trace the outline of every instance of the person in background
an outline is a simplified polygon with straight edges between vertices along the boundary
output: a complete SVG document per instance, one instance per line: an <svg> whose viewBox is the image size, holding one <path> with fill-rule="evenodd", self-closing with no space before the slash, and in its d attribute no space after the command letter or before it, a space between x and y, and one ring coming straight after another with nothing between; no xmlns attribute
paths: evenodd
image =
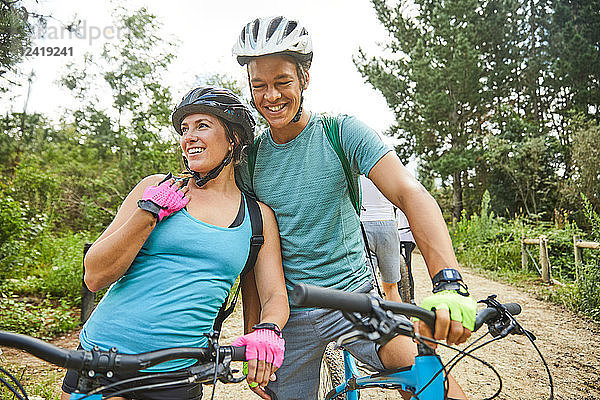
<svg viewBox="0 0 600 400"><path fill-rule="evenodd" d="M401 278L401 266L403 262L400 252L400 244L395 216L395 207L377 188L370 179L361 174L360 183L362 195L362 201L360 219L364 227L367 239L368 249L372 254L367 256L367 262L371 264L374 256L381 275L382 287L387 300L398 302L402 302L398 285ZM371 266L375 276L375 270L374 265Z"/></svg>
<svg viewBox="0 0 600 400"><path fill-rule="evenodd" d="M412 253L416 246L414 238L412 234L411 229L405 214L400 210L396 208L396 219L400 244L400 253L406 265L406 268L402 270L407 272L409 284L409 299L403 299L407 302L415 304L414 289L414 281L412 271Z"/></svg>

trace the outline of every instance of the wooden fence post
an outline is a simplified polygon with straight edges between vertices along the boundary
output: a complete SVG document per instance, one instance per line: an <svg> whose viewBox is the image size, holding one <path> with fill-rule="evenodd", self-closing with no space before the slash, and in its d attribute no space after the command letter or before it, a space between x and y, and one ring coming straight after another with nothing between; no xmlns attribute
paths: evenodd
<svg viewBox="0 0 600 400"><path fill-rule="evenodd" d="M91 314L94 308L94 304L95 294L88 289L84 281L83 277L85 273L85 270L82 264L83 270L82 277L81 300L81 314L80 318L81 320L81 324L85 323ZM91 243L85 243L83 251L84 257L87 252L91 246Z"/></svg>
<svg viewBox="0 0 600 400"><path fill-rule="evenodd" d="M525 271L527 270L528 264L528 260L526 248L525 239L525 235L522 235L521 244L522 267L522 270Z"/></svg>
<svg viewBox="0 0 600 400"><path fill-rule="evenodd" d="M575 272L576 282L580 281L579 280L579 276L583 263L583 249L577 246L577 243L580 242L580 237L574 234L573 239L574 252L575 264Z"/></svg>
<svg viewBox="0 0 600 400"><path fill-rule="evenodd" d="M540 256L539 254L541 273L542 277L542 281L547 283L551 283L550 274L550 267L548 255L547 242L547 237L543 235L539 237L540 245Z"/></svg>

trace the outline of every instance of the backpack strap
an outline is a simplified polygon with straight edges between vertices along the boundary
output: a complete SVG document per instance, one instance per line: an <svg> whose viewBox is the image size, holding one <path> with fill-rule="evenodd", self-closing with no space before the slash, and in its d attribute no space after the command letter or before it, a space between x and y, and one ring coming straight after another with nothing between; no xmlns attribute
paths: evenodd
<svg viewBox="0 0 600 400"><path fill-rule="evenodd" d="M359 180L353 177L350 164L342 147L341 143L339 122L337 118L323 114L322 118L326 135L333 149L336 153L341 162L348 186L349 191L349 195L357 215L360 215L361 205L361 193ZM384 297L376 276L375 265L373 261L366 232L361 220L360 225L366 254L369 259L372 270L373 278L376 288L380 297Z"/></svg>
<svg viewBox="0 0 600 400"><path fill-rule="evenodd" d="M340 160L348 184L349 196L358 216L360 213L361 204L360 193L360 185L358 180L353 176L349 162L343 149L341 144L339 123L337 118L323 114L322 119L325 133L330 144Z"/></svg>
<svg viewBox="0 0 600 400"><path fill-rule="evenodd" d="M256 200L248 195L244 194L250 218L252 233L250 240L250 248L248 257L246 263L239 276L239 282L230 303L231 291L228 295L221 306L213 324L213 331L217 333L221 331L222 325L225 319L233 312L238 299L244 277L254 268L258 254L264 241L263 230L263 222L261 210Z"/></svg>
<svg viewBox="0 0 600 400"><path fill-rule="evenodd" d="M247 154L248 168L250 185L253 189L253 177L256 163L258 147L259 147L260 136L257 136L254 140L252 144L248 147L248 156Z"/></svg>

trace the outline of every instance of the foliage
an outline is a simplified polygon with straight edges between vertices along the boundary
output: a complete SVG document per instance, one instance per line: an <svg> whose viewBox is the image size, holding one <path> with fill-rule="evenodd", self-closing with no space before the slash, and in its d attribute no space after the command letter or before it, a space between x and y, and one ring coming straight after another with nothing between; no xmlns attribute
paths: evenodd
<svg viewBox="0 0 600 400"><path fill-rule="evenodd" d="M580 193L585 196L592 207L600 210L600 174L598 174L600 162L600 130L600 122L585 121L580 115L571 119L572 123L575 127L575 132L573 136L572 152L573 170L572 179L566 182L562 187L562 194L565 199L565 204L568 208L576 210L582 206ZM583 225L590 216L588 212L586 216L581 215L577 215L578 219Z"/></svg>
<svg viewBox="0 0 600 400"><path fill-rule="evenodd" d="M6 329L49 336L74 327L74 313L66 310L78 304L81 288L83 244L91 241L110 223L123 199L140 179L151 174L179 170L180 153L174 136L166 134L170 127L171 96L168 88L162 85L162 74L174 56L165 51L171 45L160 38L156 17L142 9L132 13L122 11L117 15L123 38L120 42L106 46L101 58L97 60L85 55L80 68L72 64L62 82L79 101L79 108L66 113L60 124L50 123L43 115L7 114L0 118L0 169L3 184L0 188L0 291L3 295L0 318ZM97 97L92 72L95 68L101 71L101 80L113 94L111 106L103 110Z"/></svg>
<svg viewBox="0 0 600 400"><path fill-rule="evenodd" d="M23 50L30 42L31 27L28 21L28 13L26 9L20 5L20 1L13 2L3 1L0 4L0 77L9 70L13 68L23 57Z"/></svg>
<svg viewBox="0 0 600 400"><path fill-rule="evenodd" d="M504 18L499 18L514 4L471 0L417 0L413 9L408 1L400 1L393 8L383 0L372 0L379 19L390 34L390 41L384 46L390 56L369 59L361 49L355 61L360 72L384 96L396 115L396 124L389 132L404 140L401 146L404 150L403 159L416 154L427 168L444 181L451 179L453 190L453 217L459 219L463 208L463 189L468 183L468 171L474 169L481 154L481 133L486 119L498 100L505 98L510 83L509 72L518 62L517 58L506 55L510 46L512 24Z"/></svg>
<svg viewBox="0 0 600 400"><path fill-rule="evenodd" d="M489 193L485 191L481 205L481 212L468 217L466 216L454 224L451 234L456 253L461 263L477 268L481 268L505 276L517 276L516 281L524 281L539 280L539 273L531 266L536 265L539 269L537 249L528 251L528 260L529 270L521 271L521 238L525 236L531 238L543 235L547 236L549 257L553 278L565 283L564 287L556 289L549 297L590 316L600 322L600 289L597 283L600 278L600 254L586 254L586 263L580 272L576 274L573 253L573 235L582 236L583 232L572 222L568 222L565 215L555 220L563 221L562 225L534 222L522 217L509 220L496 216L490 209L491 199ZM592 240L600 240L600 218L587 201L585 212L592 227Z"/></svg>
<svg viewBox="0 0 600 400"><path fill-rule="evenodd" d="M553 146L555 141L547 135L540 133L534 121L525 119L509 107L500 107L493 120L497 127L494 131L489 131L483 139L483 154L482 161L477 170L477 180L484 180L480 186L487 188L492 196L492 208L498 213L506 212L510 215L516 215L522 210L526 216L536 218L543 215L547 221L552 216L556 189L556 177L552 167L555 163Z"/></svg>
<svg viewBox="0 0 600 400"><path fill-rule="evenodd" d="M47 299L41 301L31 300L29 301L16 298L10 293L0 293L0 328L1 329L47 339L57 335L63 333L73 330L78 324L79 320L77 314L68 303L62 302L53 302Z"/></svg>
<svg viewBox="0 0 600 400"><path fill-rule="evenodd" d="M493 197L492 207L498 214L517 215L521 210L529 217L552 220L555 208L578 209L578 188L586 183L572 154L581 136L574 137L578 129L571 116L578 113L586 121L598 121L600 114L598 107L600 91L600 10L598 1L537 0L528 2L513 0L498 1L462 0L401 0L396 2L371 0L378 17L390 36L383 46L383 57L370 57L361 49L355 59L358 70L373 87L382 93L397 119L388 132L403 141L396 149L404 161L416 155L424 176L442 181L442 187L452 187L452 218L460 218L462 209L467 209L467 215L477 212L478 202L485 190L489 190Z"/></svg>
<svg viewBox="0 0 600 400"><path fill-rule="evenodd" d="M29 264L36 254L29 244L33 241L45 225L45 216L37 214L32 216L25 205L17 200L15 195L15 191L0 184L0 279L4 279L10 276L23 274Z"/></svg>

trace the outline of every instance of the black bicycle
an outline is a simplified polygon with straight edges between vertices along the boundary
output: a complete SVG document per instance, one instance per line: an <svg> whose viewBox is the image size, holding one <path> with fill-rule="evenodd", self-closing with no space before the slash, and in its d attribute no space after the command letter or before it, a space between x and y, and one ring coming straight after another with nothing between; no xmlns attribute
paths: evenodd
<svg viewBox="0 0 600 400"><path fill-rule="evenodd" d="M76 392L71 395L70 399L78 399L101 400L103 392L112 389L111 396L119 396L139 390L146 390L172 388L193 383L215 384L217 380L224 383L238 383L245 379L244 375L233 376L239 371L231 368L231 361L245 361L245 346L219 346L217 340L218 335L211 333L207 334L209 346L201 348L183 347L166 349L132 355L118 353L114 348L106 352L94 347L91 351L81 350L66 350L29 336L4 331L0 331L0 345L23 350L41 359L58 366L79 371L80 375ZM110 378L117 374L125 374L141 370L173 359L197 359L198 363L182 371L151 373L106 385L101 384L101 378ZM14 398L20 400L29 400L28 395L18 379L0 366L0 384L4 385L14 394ZM149 379L162 378L160 383L146 384ZM128 385L127 389L118 389L122 385Z"/></svg>

